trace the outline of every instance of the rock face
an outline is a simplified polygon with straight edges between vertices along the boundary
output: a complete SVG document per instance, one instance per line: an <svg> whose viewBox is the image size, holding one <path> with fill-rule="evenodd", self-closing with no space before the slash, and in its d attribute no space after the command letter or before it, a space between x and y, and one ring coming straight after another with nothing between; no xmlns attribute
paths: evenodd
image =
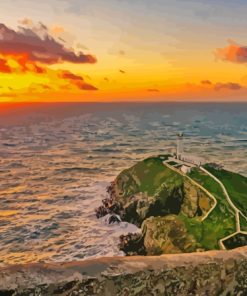
<svg viewBox="0 0 247 296"><path fill-rule="evenodd" d="M89 260L79 262L44 264L18 265L4 268L0 268L0 295L26 296L37 295L42 296L59 295L67 296L71 295L84 296L94 296L98 295L103 296L148 296L152 295L159 296L166 296L208 295L212 296L225 295L247 295L247 246L229 251L212 251L200 253L154 256L112 257Z"/></svg>
<svg viewBox="0 0 247 296"><path fill-rule="evenodd" d="M168 215L164 217L151 217L145 220L142 225L143 243L145 247L147 254L152 255L158 254L194 252L200 249L200 245L192 235L188 233L184 223L178 219L176 215Z"/></svg>

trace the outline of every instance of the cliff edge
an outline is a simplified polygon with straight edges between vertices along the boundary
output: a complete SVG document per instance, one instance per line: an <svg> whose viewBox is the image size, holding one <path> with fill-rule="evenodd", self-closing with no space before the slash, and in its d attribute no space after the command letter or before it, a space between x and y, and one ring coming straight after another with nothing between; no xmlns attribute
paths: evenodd
<svg viewBox="0 0 247 296"><path fill-rule="evenodd" d="M144 296L155 295L211 295L247 295L247 247L243 247L228 251L211 251L198 253L176 254L177 255L168 254L156 256L110 257L87 260L79 262L61 263L17 265L8 267L0 268L0 295L38 295L42 296L57 295L88 295L92 296L96 295L105 296L117 295L121 296L134 295Z"/></svg>

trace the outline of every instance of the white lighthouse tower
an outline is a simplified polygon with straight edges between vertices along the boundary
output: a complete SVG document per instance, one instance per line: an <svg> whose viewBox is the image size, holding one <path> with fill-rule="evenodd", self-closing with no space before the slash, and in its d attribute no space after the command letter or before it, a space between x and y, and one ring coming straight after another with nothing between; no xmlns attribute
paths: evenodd
<svg viewBox="0 0 247 296"><path fill-rule="evenodd" d="M177 159L181 159L182 158L183 150L183 133L181 132L177 134L177 148L176 155Z"/></svg>

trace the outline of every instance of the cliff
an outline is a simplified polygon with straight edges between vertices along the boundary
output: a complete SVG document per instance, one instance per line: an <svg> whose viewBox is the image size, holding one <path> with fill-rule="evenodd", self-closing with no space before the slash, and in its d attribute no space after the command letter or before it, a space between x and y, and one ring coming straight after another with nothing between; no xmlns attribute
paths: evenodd
<svg viewBox="0 0 247 296"><path fill-rule="evenodd" d="M247 295L247 246L229 251L211 251L199 253L193 253L173 255L169 254L158 256L142 256L102 258L78 262L64 263L39 264L19 265L0 268L0 295L38 295L42 296L57 295L83 295L92 296L96 295L105 296L117 295L121 296L134 295L144 296L155 295L211 295Z"/></svg>
<svg viewBox="0 0 247 296"><path fill-rule="evenodd" d="M108 189L109 197L102 201L103 205L96 210L97 218L109 214L117 214L123 220L134 224L141 228L142 234L129 234L120 237L119 247L127 255L157 255L169 253L183 253L240 247L247 245L247 227L246 202L247 178L238 174L224 170L216 164L206 164L202 166L192 165L185 174L182 168L187 164L166 154L145 159L124 170L117 176Z"/></svg>

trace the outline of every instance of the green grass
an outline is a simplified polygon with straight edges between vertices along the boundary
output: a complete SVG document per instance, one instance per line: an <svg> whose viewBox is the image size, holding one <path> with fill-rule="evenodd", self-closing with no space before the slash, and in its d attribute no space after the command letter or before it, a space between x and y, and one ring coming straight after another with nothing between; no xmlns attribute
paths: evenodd
<svg viewBox="0 0 247 296"><path fill-rule="evenodd" d="M225 187L232 201L237 208L243 212L243 214L247 216L247 178L239 174L231 172L224 170L218 170L211 168L207 165L205 165L205 169L206 169L221 181Z"/></svg>
<svg viewBox="0 0 247 296"><path fill-rule="evenodd" d="M190 177L214 195L217 201L217 205L213 211L209 215L201 224L201 234L200 241L202 246L206 247L210 249L219 249L218 240L236 231L235 218L235 214L231 209L219 184L213 179L209 176L200 171L198 168L194 168L190 173ZM198 237L198 229L194 235Z"/></svg>
<svg viewBox="0 0 247 296"><path fill-rule="evenodd" d="M139 162L129 169L122 171L117 178L116 181L124 180L124 196L128 196L135 193L140 192L146 192L150 195L154 195L159 187L166 181L173 182L171 183L180 185L184 178L179 174L175 172L167 167L163 165L163 160L159 157L152 157Z"/></svg>
<svg viewBox="0 0 247 296"><path fill-rule="evenodd" d="M185 224L188 231L201 245L205 250L214 249L219 249L219 240L235 232L236 230L236 223L235 214L228 203L221 187L215 180L195 167L189 175L193 179L214 195L217 200L217 205L203 222L200 217L189 218L181 213L178 216ZM162 184L166 184L167 188L172 188L176 186L180 187L186 178L163 164L164 159L168 158L167 154L165 156L151 157L139 162L130 168L123 171L118 175L116 181L123 190L123 194L122 197L127 197L139 192L145 192L150 196L154 195L161 189ZM241 220L242 226L246 228L247 226L245 222Z"/></svg>
<svg viewBox="0 0 247 296"><path fill-rule="evenodd" d="M247 221L240 213L239 219L240 217L240 227L242 231L246 231L247 233Z"/></svg>
<svg viewBox="0 0 247 296"><path fill-rule="evenodd" d="M185 224L186 228L190 234L192 234L197 241L197 242L201 244L201 246L205 247L202 243L202 224L200 220L197 217L193 218L189 218L186 216L180 213L178 216L180 220L182 220Z"/></svg>

